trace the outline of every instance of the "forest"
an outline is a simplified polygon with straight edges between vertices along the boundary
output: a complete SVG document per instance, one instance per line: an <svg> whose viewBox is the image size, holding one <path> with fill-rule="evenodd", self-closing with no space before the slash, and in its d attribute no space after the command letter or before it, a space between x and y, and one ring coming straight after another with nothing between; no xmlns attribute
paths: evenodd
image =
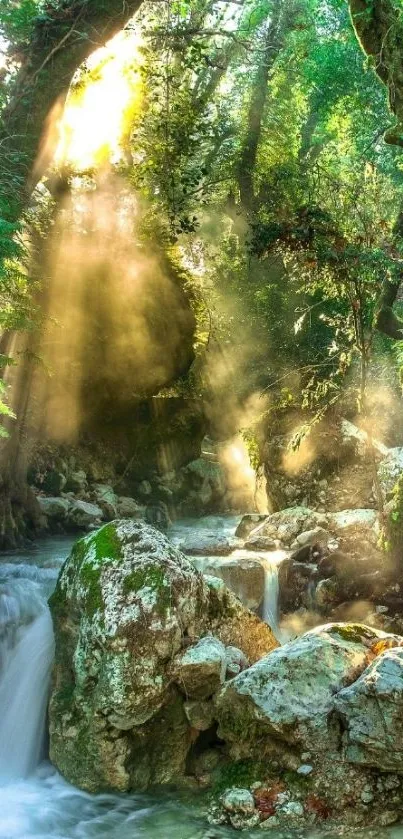
<svg viewBox="0 0 403 839"><path fill-rule="evenodd" d="M0 0L0 839L229 839L238 832L251 839L265 829L273 839L403 839L403 0Z"/></svg>

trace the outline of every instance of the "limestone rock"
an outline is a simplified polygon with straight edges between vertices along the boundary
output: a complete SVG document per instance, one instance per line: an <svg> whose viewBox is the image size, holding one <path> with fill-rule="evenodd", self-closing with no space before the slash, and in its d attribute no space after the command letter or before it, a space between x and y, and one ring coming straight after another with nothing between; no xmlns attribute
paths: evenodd
<svg viewBox="0 0 403 839"><path fill-rule="evenodd" d="M345 731L345 758L352 763L375 767L386 772L397 772L403 775L403 648L393 648L386 651L373 661L356 682L339 693L335 700L335 707L342 718Z"/></svg>
<svg viewBox="0 0 403 839"><path fill-rule="evenodd" d="M233 755L238 758L260 756L280 751L284 760L289 749L299 749L317 753L328 749L333 737L329 716L334 706L334 695L357 679L366 667L370 658L368 644L383 634L358 625L329 624L310 631L266 656L226 684L215 699L220 736L231 745Z"/></svg>
<svg viewBox="0 0 403 839"><path fill-rule="evenodd" d="M118 516L122 518L134 518L139 519L144 516L145 508L136 502L134 498L123 496L119 496L117 499L117 506Z"/></svg>
<svg viewBox="0 0 403 839"><path fill-rule="evenodd" d="M180 689L187 697L204 699L214 694L225 681L226 665L226 653L224 644L212 636L205 636L196 644L190 647L184 652L177 656L172 667L172 677Z"/></svg>
<svg viewBox="0 0 403 839"><path fill-rule="evenodd" d="M142 522L123 520L108 524L77 542L63 567L51 604L56 640L56 653L49 711L51 760L70 782L89 791L143 789L152 784L168 783L183 776L194 735L184 707L187 698L176 683L172 663L183 657L188 662L198 645L211 647L213 634L220 674L226 667L226 646L236 646L252 661L277 646L271 630L243 607L239 600L218 581L208 580L198 573L189 560L169 542L165 536Z"/></svg>
<svg viewBox="0 0 403 839"><path fill-rule="evenodd" d="M103 510L97 505L83 501L77 500L71 503L68 514L68 525L73 528L87 528L93 526L99 525L103 517Z"/></svg>
<svg viewBox="0 0 403 839"><path fill-rule="evenodd" d="M38 496L37 499L41 512L52 522L65 522L70 506L70 502L66 499L58 497L50 497Z"/></svg>
<svg viewBox="0 0 403 839"><path fill-rule="evenodd" d="M196 557L192 560L196 567L205 574L221 578L227 587L236 594L247 608L256 611L262 606L264 595L265 572L261 561L239 552L236 557L231 557L227 559L213 558L202 558Z"/></svg>

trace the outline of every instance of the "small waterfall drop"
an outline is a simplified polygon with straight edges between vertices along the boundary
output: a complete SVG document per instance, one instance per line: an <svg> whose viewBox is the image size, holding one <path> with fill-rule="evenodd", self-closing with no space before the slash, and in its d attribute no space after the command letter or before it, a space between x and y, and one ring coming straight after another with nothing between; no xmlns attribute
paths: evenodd
<svg viewBox="0 0 403 839"><path fill-rule="evenodd" d="M38 584L30 580L14 579L0 585L0 784L4 785L23 778L35 769L42 755L44 739L46 712L50 674L54 652L54 640L51 616L47 604Z"/></svg>
<svg viewBox="0 0 403 839"><path fill-rule="evenodd" d="M281 643L285 642L279 624L279 576L278 572L280 563L287 555L286 551L278 550L259 556L261 562L264 569L264 592L262 614L262 618L271 628L276 638Z"/></svg>

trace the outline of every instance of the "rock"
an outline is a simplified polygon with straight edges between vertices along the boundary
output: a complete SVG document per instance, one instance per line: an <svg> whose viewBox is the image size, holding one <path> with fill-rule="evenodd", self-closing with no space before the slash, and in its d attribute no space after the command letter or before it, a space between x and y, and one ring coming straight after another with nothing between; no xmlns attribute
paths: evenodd
<svg viewBox="0 0 403 839"><path fill-rule="evenodd" d="M89 791L141 789L183 778L189 754L195 739L184 708L188 699L178 687L172 663L182 661L182 671L191 686L201 685L194 659L194 648L208 635L201 647L218 650L219 680L214 674L214 684L221 680L221 670L227 663L225 646L238 647L251 662L275 647L276 642L269 628L244 608L236 597L219 581L204 578L184 555L173 546L164 535L142 522L123 520L108 524L77 542L63 567L51 604L56 640L56 652L49 709L50 745L51 760L70 782ZM200 658L200 668L206 674L206 659ZM218 667L212 662L213 673L218 674Z"/></svg>
<svg viewBox="0 0 403 839"><path fill-rule="evenodd" d="M227 646L225 651L226 665L226 678L230 679L249 667L250 663L249 661L242 651L235 647L231 646Z"/></svg>
<svg viewBox="0 0 403 839"><path fill-rule="evenodd" d="M171 523L168 508L164 502L159 502L151 506L147 506L145 512L145 518L146 522L161 531L167 531Z"/></svg>
<svg viewBox="0 0 403 839"><path fill-rule="evenodd" d="M65 488L65 492L72 492L76 494L86 492L87 488L87 479L86 472L82 470L76 470L78 471L71 472L68 477Z"/></svg>
<svg viewBox="0 0 403 839"><path fill-rule="evenodd" d="M365 457L368 453L368 434L360 429L352 423L345 419L342 419L340 429L341 427L342 439L342 446L350 449L352 453L356 454L361 457ZM389 449L379 441L375 439L371 439L371 448L380 456L385 456L389 451Z"/></svg>
<svg viewBox="0 0 403 839"><path fill-rule="evenodd" d="M356 529L375 536L373 529L377 519L377 514L376 510L370 509L349 509L334 513L329 515L329 528L339 535L344 535Z"/></svg>
<svg viewBox="0 0 403 839"><path fill-rule="evenodd" d="M118 516L122 518L131 518L140 519L144 517L145 513L145 508L132 498L124 496L118 496L117 501L117 508Z"/></svg>
<svg viewBox="0 0 403 839"><path fill-rule="evenodd" d="M207 533L205 534L199 533L194 537L190 536L180 543L179 547L186 555L193 556L227 556L233 551L234 546L228 538L223 535L215 533Z"/></svg>
<svg viewBox="0 0 403 839"><path fill-rule="evenodd" d="M246 541L244 546L246 550L253 551L273 551L279 549L280 545L280 541L269 536L252 536Z"/></svg>
<svg viewBox="0 0 403 839"><path fill-rule="evenodd" d="M334 707L335 694L356 680L365 669L370 658L368 643L384 634L359 625L329 624L310 631L266 656L222 687L215 700L219 736L231 745L231 754L235 759L254 758L280 753L282 761L291 760L290 749L308 750L313 754L327 751L334 736L330 715Z"/></svg>
<svg viewBox="0 0 403 839"><path fill-rule="evenodd" d="M66 479L65 475L60 472L56 470L51 470L46 473L42 486L43 491L47 493L52 496L59 496L61 492L62 492L66 485Z"/></svg>
<svg viewBox="0 0 403 839"><path fill-rule="evenodd" d="M66 499L55 497L50 497L38 496L37 499L41 512L52 522L58 523L59 522L65 522L70 508L70 502Z"/></svg>
<svg viewBox="0 0 403 839"><path fill-rule="evenodd" d="M396 483L403 470L403 447L394 447L396 448L389 449L386 455L378 465L377 470L378 478L384 498L388 500L391 496Z"/></svg>
<svg viewBox="0 0 403 839"><path fill-rule="evenodd" d="M262 605L264 596L265 574L263 564L258 558L253 559L240 553L237 557L225 559L213 558L203 559L195 557L192 561L197 568L205 574L217 577L223 580L225 584L242 602L247 608L257 612Z"/></svg>
<svg viewBox="0 0 403 839"><path fill-rule="evenodd" d="M148 498L152 495L152 486L150 482L146 480L143 480L138 486L138 493L141 497Z"/></svg>
<svg viewBox="0 0 403 839"><path fill-rule="evenodd" d="M93 493L96 504L100 507L103 512L103 518L109 521L117 517L118 510L117 505L117 497L112 487L106 484L95 484L93 487Z"/></svg>
<svg viewBox="0 0 403 839"><path fill-rule="evenodd" d="M211 701L190 700L184 703L184 709L186 717L191 727L199 731L203 731L207 730L212 726L214 719L214 707Z"/></svg>
<svg viewBox="0 0 403 839"><path fill-rule="evenodd" d="M235 536L239 538L247 538L252 531L256 529L257 526L263 522L268 518L267 514L249 513L243 516L235 531Z"/></svg>
<svg viewBox="0 0 403 839"><path fill-rule="evenodd" d="M322 609L327 607L336 605L340 600L340 586L336 578L328 578L319 581L316 587L314 598L317 606Z"/></svg>
<svg viewBox="0 0 403 839"><path fill-rule="evenodd" d="M335 707L343 720L346 759L352 763L375 767L382 771L403 773L403 649L397 648L387 650L373 661L356 682L339 693L335 700Z"/></svg>
<svg viewBox="0 0 403 839"><path fill-rule="evenodd" d="M103 517L103 512L101 508L94 504L78 500L71 502L68 514L68 524L72 529L93 527L99 525Z"/></svg>
<svg viewBox="0 0 403 839"><path fill-rule="evenodd" d="M324 515L302 506L294 506L268 516L263 523L251 532L250 538L266 536L280 539L283 544L288 546L296 539L299 534L317 527L324 527L327 523L327 519Z"/></svg>
<svg viewBox="0 0 403 839"><path fill-rule="evenodd" d="M224 644L212 636L206 636L196 644L190 647L184 652L178 655L174 661L172 668L172 677L180 689L187 697L204 699L213 695L225 681L226 665L226 653Z"/></svg>
<svg viewBox="0 0 403 839"><path fill-rule="evenodd" d="M320 527L317 527L307 531L304 531L297 536L295 542L291 546L292 549L298 549L299 547L303 547L317 545L327 545L327 543L330 538L330 533L326 530Z"/></svg>
<svg viewBox="0 0 403 839"><path fill-rule="evenodd" d="M231 788L224 793L221 798L222 805L226 811L231 813L238 812L243 814L250 815L255 811L255 805L253 796L248 790L240 788Z"/></svg>

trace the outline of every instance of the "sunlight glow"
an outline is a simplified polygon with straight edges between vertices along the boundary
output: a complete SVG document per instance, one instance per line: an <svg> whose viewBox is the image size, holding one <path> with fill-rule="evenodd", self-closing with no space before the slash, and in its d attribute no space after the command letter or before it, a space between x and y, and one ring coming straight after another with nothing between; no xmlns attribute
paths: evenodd
<svg viewBox="0 0 403 839"><path fill-rule="evenodd" d="M130 30L119 33L104 47L94 52L87 62L89 79L73 87L69 95L60 128L60 139L56 154L57 164L68 163L80 171L104 164L108 161L115 162L123 156L122 143L140 108L142 85L139 69L141 40L138 32Z"/></svg>

